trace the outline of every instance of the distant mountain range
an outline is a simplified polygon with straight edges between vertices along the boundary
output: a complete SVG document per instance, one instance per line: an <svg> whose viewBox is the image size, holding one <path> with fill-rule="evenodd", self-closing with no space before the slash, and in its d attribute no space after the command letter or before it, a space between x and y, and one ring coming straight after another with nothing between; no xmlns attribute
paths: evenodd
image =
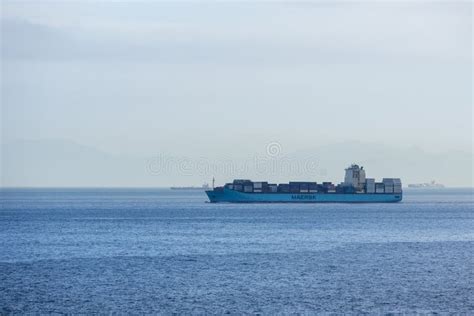
<svg viewBox="0 0 474 316"><path fill-rule="evenodd" d="M9 186L131 186L140 185L146 177L144 162L139 163L139 159L130 158L108 154L93 147L85 146L74 142L62 140L42 140L38 141L24 141L7 144L2 146L2 186Z"/></svg>
<svg viewBox="0 0 474 316"><path fill-rule="evenodd" d="M217 184L228 181L234 176L261 180L266 175L256 174L250 168L248 174L220 174L218 170L211 169L206 172L191 169L181 173L179 168L171 168L165 172L152 173L148 167L150 159L158 154L151 152L149 157L122 156L110 154L92 147L65 140L40 140L38 141L21 141L2 145L2 157L1 180L3 186L122 186L130 187L139 186L158 186L167 187L175 185L193 185L209 181L215 175ZM430 153L416 147L396 148L376 143L347 142L321 146L293 153L284 157L304 162L309 161L315 162L318 173L305 176L297 176L272 174L267 177L270 181L284 181L301 179L338 182L342 181L345 167L352 163L357 163L365 167L368 177L401 177L405 186L409 183L427 182L434 179L449 186L472 186L473 172L473 153L457 151L438 153Z"/></svg>

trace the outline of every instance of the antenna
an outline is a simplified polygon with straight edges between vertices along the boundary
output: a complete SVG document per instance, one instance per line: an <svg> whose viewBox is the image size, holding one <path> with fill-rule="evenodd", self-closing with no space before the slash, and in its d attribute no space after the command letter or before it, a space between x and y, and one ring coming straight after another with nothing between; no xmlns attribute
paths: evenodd
<svg viewBox="0 0 474 316"><path fill-rule="evenodd" d="M212 187L214 190L215 183L215 179L213 176L212 183Z"/></svg>

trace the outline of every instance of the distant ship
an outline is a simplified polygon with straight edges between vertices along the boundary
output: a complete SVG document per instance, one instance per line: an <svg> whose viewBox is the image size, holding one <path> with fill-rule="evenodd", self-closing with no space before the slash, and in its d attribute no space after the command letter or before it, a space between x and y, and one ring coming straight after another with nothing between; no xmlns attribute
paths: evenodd
<svg viewBox="0 0 474 316"><path fill-rule="evenodd" d="M225 202L234 203L349 203L377 203L398 202L402 200L402 186L400 178L385 178L380 182L375 182L375 178L366 178L365 170L356 164L353 164L346 169L345 177L343 182L337 185L330 182L292 182L279 184L264 182L256 182L249 180L237 179L220 187L215 187L211 190L205 190L211 203Z"/></svg>
<svg viewBox="0 0 474 316"><path fill-rule="evenodd" d="M199 187L197 186L193 186L175 187L170 187L171 190L208 190L210 188L208 184L206 183Z"/></svg>
<svg viewBox="0 0 474 316"><path fill-rule="evenodd" d="M432 182L427 183L409 184L408 187L411 188L425 188L429 189L436 188L440 189L441 188L445 188L444 184L436 183L435 180L430 181Z"/></svg>

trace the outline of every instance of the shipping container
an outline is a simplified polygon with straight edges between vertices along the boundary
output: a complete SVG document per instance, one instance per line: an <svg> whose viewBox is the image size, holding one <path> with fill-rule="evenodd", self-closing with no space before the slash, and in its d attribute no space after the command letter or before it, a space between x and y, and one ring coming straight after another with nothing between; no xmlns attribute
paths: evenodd
<svg viewBox="0 0 474 316"><path fill-rule="evenodd" d="M290 192L294 193L298 193L300 192L300 188L299 184L291 184L291 182L289 186Z"/></svg>
<svg viewBox="0 0 474 316"><path fill-rule="evenodd" d="M237 179L233 181L234 186L236 184L246 185L247 184L251 184L252 182L251 180L243 179Z"/></svg>
<svg viewBox="0 0 474 316"><path fill-rule="evenodd" d="M401 186L401 180L398 178L383 178L382 182L386 185L390 185L394 186L397 185Z"/></svg>
<svg viewBox="0 0 474 316"><path fill-rule="evenodd" d="M276 184L269 184L269 192L274 193L276 193L278 188Z"/></svg>
<svg viewBox="0 0 474 316"><path fill-rule="evenodd" d="M402 189L401 185L395 185L394 188L394 193L402 193Z"/></svg>
<svg viewBox="0 0 474 316"><path fill-rule="evenodd" d="M375 183L375 193L385 193L385 185L382 183Z"/></svg>
<svg viewBox="0 0 474 316"><path fill-rule="evenodd" d="M287 193L290 191L289 188L289 184L279 184L278 187L278 192Z"/></svg>
<svg viewBox="0 0 474 316"><path fill-rule="evenodd" d="M245 185L244 188L244 192L249 193L249 192L253 192L253 186L249 185Z"/></svg>

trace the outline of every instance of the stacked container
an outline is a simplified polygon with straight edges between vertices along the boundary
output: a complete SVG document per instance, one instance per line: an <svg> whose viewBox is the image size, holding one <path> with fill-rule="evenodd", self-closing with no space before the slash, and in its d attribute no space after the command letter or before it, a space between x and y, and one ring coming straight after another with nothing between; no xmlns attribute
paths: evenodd
<svg viewBox="0 0 474 316"><path fill-rule="evenodd" d="M243 179L237 179L233 181L233 188L235 191L246 192L252 192L253 190L253 185L251 180Z"/></svg>
<svg viewBox="0 0 474 316"><path fill-rule="evenodd" d="M402 187L401 180L399 178L395 178L394 181L394 193L402 193Z"/></svg>
<svg viewBox="0 0 474 316"><path fill-rule="evenodd" d="M278 187L278 192L285 193L289 193L290 191L290 189L289 184L279 184Z"/></svg>
<svg viewBox="0 0 474 316"><path fill-rule="evenodd" d="M384 177L383 182L385 185L385 193L401 193L402 191L401 184L401 180L398 178L385 178Z"/></svg>
<svg viewBox="0 0 474 316"><path fill-rule="evenodd" d="M331 182L323 182L321 188L322 191L324 192L331 193L335 193L336 191L336 186Z"/></svg>
<svg viewBox="0 0 474 316"><path fill-rule="evenodd" d="M375 179L371 178L366 178L366 193L375 193Z"/></svg>
<svg viewBox="0 0 474 316"><path fill-rule="evenodd" d="M244 191L245 193L249 193L253 192L253 186L251 185L244 185Z"/></svg>
<svg viewBox="0 0 474 316"><path fill-rule="evenodd" d="M278 188L277 184L268 184L268 186L269 190L267 190L271 193L277 193L278 189Z"/></svg>
<svg viewBox="0 0 474 316"><path fill-rule="evenodd" d="M263 183L261 182L254 182L253 185L253 191L256 193L261 193L262 191Z"/></svg>
<svg viewBox="0 0 474 316"><path fill-rule="evenodd" d="M383 178L382 182L375 182L375 179L371 178L366 178L363 186L363 190L359 190L358 188L341 183L336 186L330 182L323 182L322 184L318 184L315 182L292 182L281 184L270 184L264 181L254 182L250 180L238 179L224 185L224 188L241 192L250 193L315 193L319 192L324 193L363 193L372 194L377 193L398 194L402 194L402 186L400 178Z"/></svg>
<svg viewBox="0 0 474 316"><path fill-rule="evenodd" d="M300 185L300 193L308 193L309 191L309 185L307 183L303 183L301 184Z"/></svg>
<svg viewBox="0 0 474 316"><path fill-rule="evenodd" d="M299 193L300 191L300 186L298 182L290 182L289 185L289 189L291 193Z"/></svg>
<svg viewBox="0 0 474 316"><path fill-rule="evenodd" d="M375 193L385 193L384 186L384 184L382 183L375 183Z"/></svg>

